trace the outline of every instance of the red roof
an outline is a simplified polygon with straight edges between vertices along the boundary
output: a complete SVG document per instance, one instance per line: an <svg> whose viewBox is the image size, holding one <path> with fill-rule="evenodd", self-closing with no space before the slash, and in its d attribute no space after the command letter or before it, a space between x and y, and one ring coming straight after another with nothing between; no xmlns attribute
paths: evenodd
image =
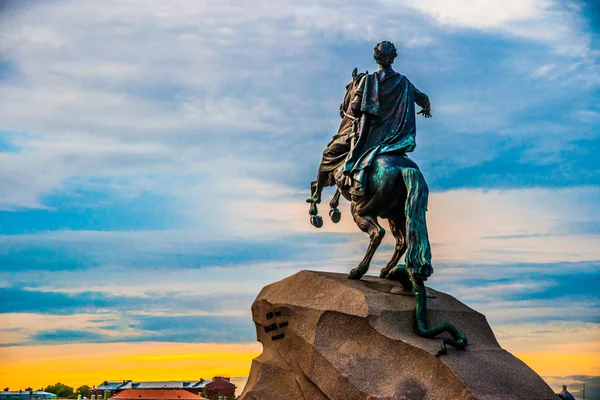
<svg viewBox="0 0 600 400"><path fill-rule="evenodd" d="M194 394L185 390L161 389L126 389L111 397L111 399L132 400L180 400L184 399L189 400L200 400L204 398Z"/></svg>

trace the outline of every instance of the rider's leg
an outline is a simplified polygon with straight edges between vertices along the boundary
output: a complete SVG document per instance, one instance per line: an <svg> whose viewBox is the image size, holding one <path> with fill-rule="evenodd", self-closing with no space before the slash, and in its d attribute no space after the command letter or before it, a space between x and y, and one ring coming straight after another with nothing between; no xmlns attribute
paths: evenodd
<svg viewBox="0 0 600 400"><path fill-rule="evenodd" d="M343 163L350 149L351 144L351 140L349 136L340 136L330 143L323 153L323 155L316 180L312 188L311 197L305 200L310 203L320 203L321 199L321 194L324 187L333 185L330 179L330 174Z"/></svg>

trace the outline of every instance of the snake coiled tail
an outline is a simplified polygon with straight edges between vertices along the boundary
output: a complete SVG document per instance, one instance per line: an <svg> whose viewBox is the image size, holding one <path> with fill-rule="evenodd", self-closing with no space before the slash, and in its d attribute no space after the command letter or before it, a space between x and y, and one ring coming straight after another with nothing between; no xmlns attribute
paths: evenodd
<svg viewBox="0 0 600 400"><path fill-rule="evenodd" d="M436 358L447 353L447 345L449 345L456 349L465 349L467 345L467 339L466 335L460 333L456 327L448 323L442 323L430 328L428 328L427 318L426 291L423 279L414 278L413 283L415 291L416 300L415 319L415 329L419 335L428 338L434 338L438 335L444 332L448 332L452 337L454 339L442 339L441 344L441 350L437 353Z"/></svg>
<svg viewBox="0 0 600 400"><path fill-rule="evenodd" d="M433 268L431 264L431 248L428 236L426 221L426 213L428 205L428 187L422 174L417 168L402 168L402 175L407 191L405 207L407 234L406 240L407 246L405 261L406 266L397 266L388 273L388 278L399 280L406 291L414 288L416 299L415 322L415 329L419 335L428 338L433 338L444 332L448 332L454 339L442 339L441 344L441 349L436 356L447 354L447 344L457 349L464 349L467 344L467 337L459 332L453 325L444 322L428 329L427 316L426 292L424 282L433 272Z"/></svg>

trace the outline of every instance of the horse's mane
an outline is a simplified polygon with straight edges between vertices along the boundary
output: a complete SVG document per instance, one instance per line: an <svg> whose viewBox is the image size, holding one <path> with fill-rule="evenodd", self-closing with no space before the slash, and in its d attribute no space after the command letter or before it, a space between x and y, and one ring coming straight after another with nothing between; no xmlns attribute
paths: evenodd
<svg viewBox="0 0 600 400"><path fill-rule="evenodd" d="M353 73L353 79L346 86L346 93L343 101L341 107L342 115L342 119L337 133L338 135L346 132L351 129L355 118L349 116L348 110L350 103L354 97L354 93L356 90L361 80L367 73L355 73L356 69Z"/></svg>

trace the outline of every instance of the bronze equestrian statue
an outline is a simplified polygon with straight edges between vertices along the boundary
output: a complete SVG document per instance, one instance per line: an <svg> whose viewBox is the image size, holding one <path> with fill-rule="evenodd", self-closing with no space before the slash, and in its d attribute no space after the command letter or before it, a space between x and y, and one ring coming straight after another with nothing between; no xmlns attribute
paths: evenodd
<svg viewBox="0 0 600 400"><path fill-rule="evenodd" d="M378 218L386 218L396 242L395 249L391 259L381 271L380 277L399 281L407 292L414 290L417 302L415 318L416 331L422 336L432 338L443 332L449 332L453 339L443 339L440 354L446 353L446 343L458 349L464 349L468 339L450 324L440 324L431 328L427 328L426 311L426 295L424 283L433 272L426 222L426 215L428 200L428 188L424 178L417 165L405 154L415 149L416 115L420 114L427 118L431 118L431 108L428 96L420 91L403 75L393 70L391 66L398 54L392 42L384 41L375 46L374 57L380 69L372 74L352 72L352 80L346 87L346 93L340 108L341 123L337 133L324 152L316 181L311 182L310 210L311 222L318 229L324 224L317 208L323 187L337 185L337 190L330 204L330 217L334 223L339 222L342 213L337 209L341 194L350 202L352 217L360 229L369 234L370 242L364 258L347 276L351 279L360 279L368 270L373 256L386 232L378 223ZM405 264L397 264L406 252ZM416 114L415 103L423 108Z"/></svg>

